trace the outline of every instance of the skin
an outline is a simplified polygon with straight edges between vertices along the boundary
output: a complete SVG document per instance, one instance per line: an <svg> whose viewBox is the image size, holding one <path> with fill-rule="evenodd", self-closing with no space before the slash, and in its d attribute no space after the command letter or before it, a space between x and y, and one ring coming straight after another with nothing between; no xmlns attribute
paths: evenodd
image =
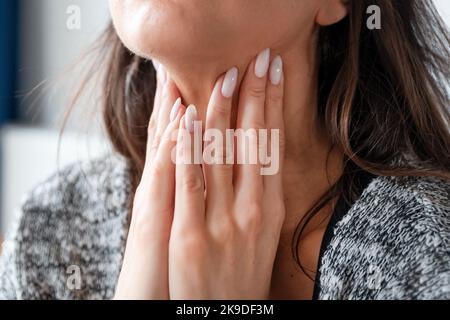
<svg viewBox="0 0 450 320"><path fill-rule="evenodd" d="M256 299L261 298L308 299L312 297L313 283L296 264L291 255L291 239L297 224L319 197L338 179L342 172L342 151L334 149L330 153L330 140L317 118L316 52L318 27L339 22L347 13L347 7L340 0L267 0L255 1L233 0L226 1L212 0L173 1L151 0L110 0L112 16L118 33L125 45L137 54L160 62L155 110L149 125L148 151L145 170L135 197L127 246L116 293L117 299ZM196 104L199 118L209 128L250 128L255 127L280 129L284 154L281 169L276 176L263 177L257 173L258 166L192 165L174 164L170 159L171 148L177 148L177 157L182 157L186 147L181 135L176 142L169 138L177 128L185 126L184 115L186 108L182 106L175 120L170 122L170 110L179 96L185 105ZM301 262L314 278L322 238L333 207L332 203L319 213L307 227L299 245ZM272 84L267 73L263 78L255 76L255 57L265 48L271 48L270 62L280 55L284 64L282 82L277 85ZM239 69L238 85L231 99L220 94L225 72L234 66Z"/></svg>

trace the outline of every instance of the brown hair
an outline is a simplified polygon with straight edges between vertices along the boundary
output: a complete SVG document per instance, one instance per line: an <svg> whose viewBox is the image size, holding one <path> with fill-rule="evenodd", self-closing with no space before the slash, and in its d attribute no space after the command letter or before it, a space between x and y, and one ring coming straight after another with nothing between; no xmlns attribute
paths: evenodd
<svg viewBox="0 0 450 320"><path fill-rule="evenodd" d="M336 195L343 195L352 200L352 180L356 170L363 170L377 175L400 176L437 176L450 179L450 145L448 95L450 64L449 32L430 0L357 0L349 2L349 16L340 23L320 29L318 46L319 62L319 113L323 124L334 144L344 150L346 159L343 177L317 203L306 216L306 222ZM101 42L102 54L98 61L106 64L103 86L103 114L107 132L116 150L128 159L133 172L135 187L143 169L146 150L147 125L151 116L156 82L155 71L151 62L130 53L121 42L111 24ZM365 24L368 17L366 10L371 5L377 5L381 10L381 30L369 30ZM293 254L299 264L297 244L305 223L301 223L294 237Z"/></svg>

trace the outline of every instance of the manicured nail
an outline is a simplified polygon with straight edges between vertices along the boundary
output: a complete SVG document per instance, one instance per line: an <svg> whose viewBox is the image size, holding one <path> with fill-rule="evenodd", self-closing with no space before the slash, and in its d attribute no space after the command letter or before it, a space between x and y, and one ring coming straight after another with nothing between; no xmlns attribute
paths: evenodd
<svg viewBox="0 0 450 320"><path fill-rule="evenodd" d="M232 67L226 74L223 81L222 90L222 95L226 98L230 98L233 96L237 83L238 74L238 70L236 67Z"/></svg>
<svg viewBox="0 0 450 320"><path fill-rule="evenodd" d="M167 74L165 69L163 65L159 63L158 71L159 75L159 79L161 80L162 84L165 84L167 80Z"/></svg>
<svg viewBox="0 0 450 320"><path fill-rule="evenodd" d="M187 109L186 111L185 118L185 125L187 130L191 133L195 132L194 131L194 122L197 120L198 116L197 110L195 106L194 105L190 105Z"/></svg>
<svg viewBox="0 0 450 320"><path fill-rule="evenodd" d="M277 55L272 62L270 70L270 80L272 84L276 86L280 84L282 78L283 72L283 62L281 57Z"/></svg>
<svg viewBox="0 0 450 320"><path fill-rule="evenodd" d="M152 62L155 70L158 71L160 65L159 61L158 61L155 59L153 59Z"/></svg>
<svg viewBox="0 0 450 320"><path fill-rule="evenodd" d="M260 53L257 58L255 66L255 74L258 78L262 78L266 76L267 73L269 68L270 56L270 49L266 49Z"/></svg>
<svg viewBox="0 0 450 320"><path fill-rule="evenodd" d="M178 98L174 104L171 111L170 116L170 120L171 122L175 120L179 112L181 105L181 98Z"/></svg>

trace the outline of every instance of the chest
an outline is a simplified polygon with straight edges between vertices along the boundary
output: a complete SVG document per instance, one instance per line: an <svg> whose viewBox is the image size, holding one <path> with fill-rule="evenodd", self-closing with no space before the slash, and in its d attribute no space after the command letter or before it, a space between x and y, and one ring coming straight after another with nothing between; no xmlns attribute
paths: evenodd
<svg viewBox="0 0 450 320"><path fill-rule="evenodd" d="M311 300L313 296L322 241L325 231L324 227L310 233L298 242L298 246L293 248L292 239L287 236L283 236L280 242L274 267L272 276L271 299L296 300ZM295 262L292 249L297 250L299 261Z"/></svg>

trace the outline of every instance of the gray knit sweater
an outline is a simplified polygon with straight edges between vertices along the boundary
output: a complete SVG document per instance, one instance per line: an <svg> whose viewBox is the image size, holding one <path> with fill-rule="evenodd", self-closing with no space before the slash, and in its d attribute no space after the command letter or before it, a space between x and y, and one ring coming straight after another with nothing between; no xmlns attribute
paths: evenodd
<svg viewBox="0 0 450 320"><path fill-rule="evenodd" d="M107 299L113 296L122 261L126 241L131 187L127 167L121 159L114 157L107 157L97 160L73 165L59 172L31 192L24 202L21 216L16 226L5 242L0 263L0 299ZM402 178L380 177L373 180L345 216L333 226L332 235L322 249L317 282L319 299L450 299L450 183L434 178Z"/></svg>

